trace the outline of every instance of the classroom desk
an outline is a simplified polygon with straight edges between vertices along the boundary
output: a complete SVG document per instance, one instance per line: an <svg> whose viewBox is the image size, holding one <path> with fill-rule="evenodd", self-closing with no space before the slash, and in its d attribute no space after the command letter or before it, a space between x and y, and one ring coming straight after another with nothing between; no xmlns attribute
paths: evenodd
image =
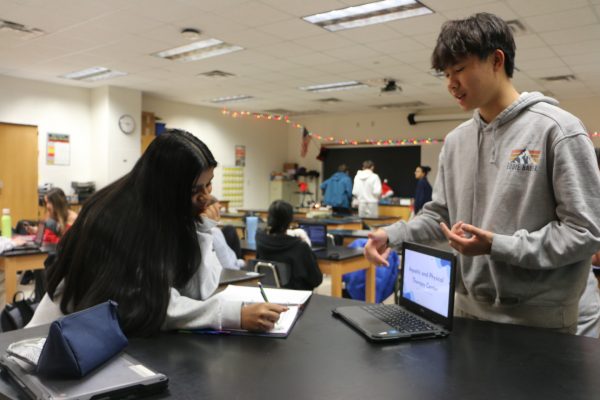
<svg viewBox="0 0 600 400"><path fill-rule="evenodd" d="M294 219L294 223L295 222L299 224L304 223L317 223L326 224L328 231L337 229L358 230L362 229L362 219L355 217L349 217L347 218L304 218Z"/></svg>
<svg viewBox="0 0 600 400"><path fill-rule="evenodd" d="M318 260L319 268L323 274L327 274L331 276L331 296L338 297L342 297L342 275L359 270L366 270L365 289L365 299L371 303L375 303L376 277L376 268L373 266L364 258L362 249L350 249L344 246L334 246L323 250L314 252ZM248 243L247 241L241 241L241 246L243 258L247 260L256 258L256 245ZM336 259L329 258L332 253L336 253L339 257Z"/></svg>
<svg viewBox="0 0 600 400"><path fill-rule="evenodd" d="M396 217L396 220L402 219L403 220L409 220L411 211L410 206L405 206L390 204L379 204L378 208L378 212L379 216L389 216Z"/></svg>
<svg viewBox="0 0 600 400"><path fill-rule="evenodd" d="M48 255L50 248L39 249L39 252L31 253L30 251L24 252L19 252L15 251L14 254L5 255L0 254L0 270L5 272L5 298L6 304L12 303L17 287L17 272L29 270L44 269L44 262Z"/></svg>
<svg viewBox="0 0 600 400"><path fill-rule="evenodd" d="M368 234L373 231L367 230L353 230L335 229L327 232L335 236L341 236L343 241L343 245L346 246L354 241L354 240L364 238L368 238Z"/></svg>
<svg viewBox="0 0 600 400"><path fill-rule="evenodd" d="M238 212L252 214L258 216L264 220L266 221L268 217L268 209L238 209ZM306 216L307 212L311 209L304 208L300 208L298 209L294 209L293 212L294 218L306 218Z"/></svg>
<svg viewBox="0 0 600 400"><path fill-rule="evenodd" d="M220 216L220 221L235 222L241 222L243 223L245 218L245 214L241 213L221 213Z"/></svg>
<svg viewBox="0 0 600 400"><path fill-rule="evenodd" d="M221 272L219 283L219 288L224 289L227 285L234 284L232 285L252 286L256 286L260 280L260 278L265 275L241 270L233 270L224 268Z"/></svg>
<svg viewBox="0 0 600 400"><path fill-rule="evenodd" d="M381 216L376 217L362 218L362 221L366 224L370 226L376 225L380 225L384 224L386 225L390 225L400 220L400 218L393 216Z"/></svg>
<svg viewBox="0 0 600 400"><path fill-rule="evenodd" d="M456 318L454 331L448 338L382 345L371 343L330 314L332 309L342 305L361 304L351 300L313 295L286 340L253 336L223 336L163 333L151 338L131 338L126 351L149 367L167 375L170 379L168 392L148 399L232 399L259 400L284 398L291 400L321 399L325 400L352 399L485 400L532 399L555 400L588 400L597 398L600 391L600 348L598 340L536 329ZM30 337L43 336L48 330L45 326L0 334L0 353L4 352L9 343ZM0 392L11 398L17 397L14 389L2 378L0 382Z"/></svg>

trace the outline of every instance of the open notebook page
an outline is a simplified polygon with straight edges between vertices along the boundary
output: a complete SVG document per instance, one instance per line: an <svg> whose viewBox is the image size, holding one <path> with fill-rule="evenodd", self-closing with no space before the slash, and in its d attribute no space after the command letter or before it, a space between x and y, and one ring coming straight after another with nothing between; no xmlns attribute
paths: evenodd
<svg viewBox="0 0 600 400"><path fill-rule="evenodd" d="M264 288L266 295L270 303L274 303L287 305L291 304L300 305L304 304L310 297L313 291L284 289ZM265 301L262 297L258 286L254 287L250 286L244 286L228 285L226 289L216 295L222 298L230 301L253 302L259 303Z"/></svg>

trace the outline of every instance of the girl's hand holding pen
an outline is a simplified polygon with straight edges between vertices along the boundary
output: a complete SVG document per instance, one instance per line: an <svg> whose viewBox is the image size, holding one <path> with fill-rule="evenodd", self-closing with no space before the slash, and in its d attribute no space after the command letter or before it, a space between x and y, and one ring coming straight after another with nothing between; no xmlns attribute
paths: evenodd
<svg viewBox="0 0 600 400"><path fill-rule="evenodd" d="M241 328L251 331L267 331L273 329L276 323L279 319L280 314L288 310L289 308L278 304L266 303L257 303L243 306L241 310Z"/></svg>

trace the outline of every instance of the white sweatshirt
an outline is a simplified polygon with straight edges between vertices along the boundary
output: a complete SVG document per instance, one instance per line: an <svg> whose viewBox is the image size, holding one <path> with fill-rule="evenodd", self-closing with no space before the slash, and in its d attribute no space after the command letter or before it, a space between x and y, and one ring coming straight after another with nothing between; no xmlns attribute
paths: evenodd
<svg viewBox="0 0 600 400"><path fill-rule="evenodd" d="M354 183L352 193L358 200L359 202L376 203L378 202L381 194L382 186L379 176L370 169L364 169L359 171L358 171L354 179Z"/></svg>

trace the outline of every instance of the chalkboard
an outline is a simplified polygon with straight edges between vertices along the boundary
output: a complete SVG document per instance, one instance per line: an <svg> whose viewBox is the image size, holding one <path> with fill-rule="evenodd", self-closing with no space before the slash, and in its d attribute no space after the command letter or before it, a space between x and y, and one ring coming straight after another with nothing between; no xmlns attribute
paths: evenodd
<svg viewBox="0 0 600 400"><path fill-rule="evenodd" d="M340 164L347 164L349 174L353 181L357 171L362 169L362 162L369 159L375 163L375 173L377 173L382 181L387 178L389 184L394 192L394 196L401 197L414 197L415 190L417 181L414 176L415 169L421 162L421 146L398 146L394 147L371 147L327 148L323 162L323 180L328 179L337 169Z"/></svg>

